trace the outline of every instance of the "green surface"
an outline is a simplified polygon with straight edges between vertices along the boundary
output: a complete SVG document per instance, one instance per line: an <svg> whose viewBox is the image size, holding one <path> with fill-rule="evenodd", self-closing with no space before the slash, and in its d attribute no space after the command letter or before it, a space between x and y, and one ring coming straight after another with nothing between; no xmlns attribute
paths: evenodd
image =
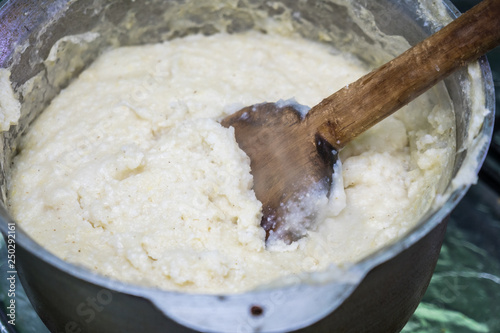
<svg viewBox="0 0 500 333"><path fill-rule="evenodd" d="M421 303L410 321L404 329L403 333L444 332L500 332L500 259L499 254L500 242L500 218L499 214L500 197L481 183L471 189L463 203L459 205L452 215L436 269L428 289Z"/></svg>

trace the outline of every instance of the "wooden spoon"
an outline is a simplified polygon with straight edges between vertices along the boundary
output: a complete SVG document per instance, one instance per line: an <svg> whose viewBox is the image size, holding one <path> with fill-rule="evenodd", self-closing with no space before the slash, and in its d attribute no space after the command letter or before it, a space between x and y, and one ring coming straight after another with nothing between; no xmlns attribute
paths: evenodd
<svg viewBox="0 0 500 333"><path fill-rule="evenodd" d="M333 166L337 158L337 152L355 137L393 113L417 97L457 69L474 60L500 44L500 0L485 0L444 28L388 63L375 70L323 100L305 115L292 103L264 103L247 107L225 118L221 125L234 127L237 142L250 158L256 196L263 203L263 216L261 224L266 231L266 239L281 239L289 243L302 237L314 221L314 208L308 209L311 190L328 194L332 183ZM297 210L302 213L299 224L291 214Z"/></svg>

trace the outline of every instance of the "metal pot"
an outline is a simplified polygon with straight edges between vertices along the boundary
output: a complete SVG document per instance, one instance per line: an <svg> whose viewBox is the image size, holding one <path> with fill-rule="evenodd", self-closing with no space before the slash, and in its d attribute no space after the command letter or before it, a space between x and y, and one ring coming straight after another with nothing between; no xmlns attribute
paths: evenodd
<svg viewBox="0 0 500 333"><path fill-rule="evenodd" d="M483 108L494 110L494 98L491 74L486 59L480 59L478 75L472 77L466 67L448 78L445 85L455 110L458 147L453 168L443 177L440 188L444 198L441 204L429 210L417 225L401 239L357 263L345 268L292 277L285 284L264 286L258 290L232 295L203 295L163 291L119 282L95 274L57 258L31 239L20 227L16 227L16 254L18 275L40 317L52 332L286 332L395 332L402 328L416 308L428 285L438 257L446 226L446 217L466 192L468 185L457 180L460 175L468 170L476 175L486 153L493 126L493 112L488 113L476 134L471 128L478 125L471 119ZM434 32L458 14L450 2L393 0L355 1L328 0L306 1L281 0L272 2L224 0L207 2L190 0L168 1L124 1L86 0L36 1L6 1L0 9L0 66L11 70L12 85L22 105L20 122L2 135L3 150L0 179L2 197L0 229L5 236L9 231L8 222L13 223L5 208L7 174L20 137L53 97L87 66L105 47L155 42L194 33L236 32L259 28L259 23L269 17L289 21L290 25L308 38L328 37L342 50L354 52L369 62L380 63ZM67 36L83 34L92 31L85 43L73 43ZM478 101L470 96L478 94L483 97ZM59 48L50 50L57 43Z"/></svg>

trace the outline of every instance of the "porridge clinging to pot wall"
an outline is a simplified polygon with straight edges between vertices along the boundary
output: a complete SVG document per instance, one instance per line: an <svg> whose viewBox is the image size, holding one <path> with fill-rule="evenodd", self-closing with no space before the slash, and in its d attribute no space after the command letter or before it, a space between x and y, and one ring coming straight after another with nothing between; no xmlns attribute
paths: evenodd
<svg viewBox="0 0 500 333"><path fill-rule="evenodd" d="M455 137L453 113L450 106L432 90L351 142L340 154L342 165L336 165L335 182L322 220L303 238L289 245L277 244L266 247L264 230L260 226L261 206L253 191L249 159L238 147L232 129L223 128L218 121L246 105L293 98L299 103L311 106L370 70L352 55L342 54L328 46L296 37L253 32L241 34L192 35L159 44L119 48L106 52L55 98L35 122L22 140L9 181L8 205L11 213L25 231L51 252L65 260L118 280L170 290L216 293L241 292L291 274L325 269L332 264L340 265L356 261L398 238L415 225L435 197L437 182L453 158Z"/></svg>

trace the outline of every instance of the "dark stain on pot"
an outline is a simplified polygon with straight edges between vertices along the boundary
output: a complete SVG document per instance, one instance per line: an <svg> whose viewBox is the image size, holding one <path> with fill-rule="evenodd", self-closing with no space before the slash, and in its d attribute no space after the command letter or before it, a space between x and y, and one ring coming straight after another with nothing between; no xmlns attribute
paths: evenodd
<svg viewBox="0 0 500 333"><path fill-rule="evenodd" d="M251 307L250 311L253 316L259 316L263 315L264 311L262 307L260 306L255 305Z"/></svg>

